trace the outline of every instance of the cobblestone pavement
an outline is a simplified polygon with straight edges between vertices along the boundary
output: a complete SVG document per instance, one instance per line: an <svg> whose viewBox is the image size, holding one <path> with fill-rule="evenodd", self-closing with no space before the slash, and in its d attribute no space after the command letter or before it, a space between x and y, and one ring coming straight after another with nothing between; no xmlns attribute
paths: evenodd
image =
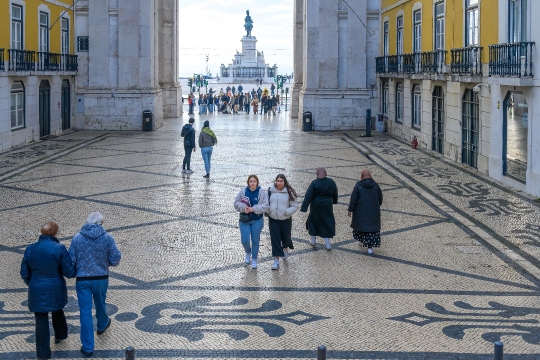
<svg viewBox="0 0 540 360"><path fill-rule="evenodd" d="M211 179L203 179L204 169L199 150L193 157L194 175L181 174L183 147L179 129L188 117L170 121L156 132L77 132L0 154L0 359L32 359L35 353L34 320L26 307L27 290L18 274L24 248L37 239L39 226L50 219L60 224L59 239L67 246L92 210L104 213L106 229L115 237L124 257L119 267L112 269L107 303L114 324L103 336L97 337L94 358L122 359L124 347L135 346L137 358L154 359L186 358L193 359L220 358L315 359L317 345L327 345L329 359L492 359L493 341L500 339L505 342L505 359L536 359L540 358L539 249L539 204L471 171L388 137L360 138L358 132L303 133L284 116L239 115L195 116L197 131L208 117L220 141L213 154ZM259 270L242 267L243 256L233 198L250 173L258 174L265 189L277 173L284 172L302 197L318 166L325 166L339 187L340 203L334 208L338 228L331 252L324 251L322 242L315 251L310 247L304 225L307 214L296 213L293 228L295 250L278 271L271 271L271 248L267 227L263 230ZM369 168L384 192L382 245L371 257L353 240L346 209L350 194L363 168ZM66 309L71 336L59 345L52 344L53 358L79 359L78 307L73 279L68 281L70 300Z"/></svg>

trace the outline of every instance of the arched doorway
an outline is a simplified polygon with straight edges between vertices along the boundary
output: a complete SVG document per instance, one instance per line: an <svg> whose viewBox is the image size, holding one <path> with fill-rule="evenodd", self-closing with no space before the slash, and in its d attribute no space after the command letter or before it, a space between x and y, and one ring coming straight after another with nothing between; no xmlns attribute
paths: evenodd
<svg viewBox="0 0 540 360"><path fill-rule="evenodd" d="M46 80L42 80L39 87L39 119L40 133L40 137L44 137L50 135L50 83Z"/></svg>
<svg viewBox="0 0 540 360"><path fill-rule="evenodd" d="M69 80L65 79L67 80L63 80L61 90L61 108L62 126L62 130L69 129L71 127L70 123L71 107L70 102L71 104L70 97L70 85Z"/></svg>
<svg viewBox="0 0 540 360"><path fill-rule="evenodd" d="M528 105L524 95L520 92L508 92L505 99L503 109L504 114L503 133L503 175L511 177L521 182L525 183L528 160L528 130L529 118Z"/></svg>

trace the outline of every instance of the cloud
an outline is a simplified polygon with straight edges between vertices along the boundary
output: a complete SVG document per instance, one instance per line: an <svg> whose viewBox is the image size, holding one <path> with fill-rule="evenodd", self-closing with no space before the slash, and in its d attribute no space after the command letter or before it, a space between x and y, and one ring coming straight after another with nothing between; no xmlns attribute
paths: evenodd
<svg viewBox="0 0 540 360"><path fill-rule="evenodd" d="M279 68L279 73L291 73L293 68L293 0L275 0L271 2L257 3L256 7L254 0L213 0L195 1L179 0L179 22L180 26L179 43L180 51L179 60L180 76L189 76L195 73L204 73L206 68L206 54L210 55L208 65L213 75L219 72L219 68L222 63L226 65L231 63L236 50L241 51L241 39L245 34L244 24L245 12L248 8L255 24L252 33L257 39L257 49L265 53L266 62L271 65L276 64Z"/></svg>

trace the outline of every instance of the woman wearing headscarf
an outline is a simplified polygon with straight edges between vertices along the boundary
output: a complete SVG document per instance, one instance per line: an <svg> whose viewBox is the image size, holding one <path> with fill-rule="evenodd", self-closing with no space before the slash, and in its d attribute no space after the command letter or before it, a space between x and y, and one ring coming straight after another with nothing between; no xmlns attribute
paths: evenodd
<svg viewBox="0 0 540 360"><path fill-rule="evenodd" d="M272 254L274 257L274 262L271 268L276 271L279 267L279 258L287 259L289 249L294 249L291 236L292 230L292 216L298 209L297 194L283 174L278 174L273 185L268 189L269 201L269 208L267 212L269 219L269 227L272 250Z"/></svg>
<svg viewBox="0 0 540 360"><path fill-rule="evenodd" d="M241 242L245 251L245 264L247 265L251 262L252 269L257 269L258 265L257 263L260 241L260 236L264 223L264 219L263 215L268 209L268 195L266 191L262 190L259 184L259 178L255 175L249 175L247 181L247 186L242 188L235 198L234 207L240 214L239 219L239 225L241 236Z"/></svg>
<svg viewBox="0 0 540 360"><path fill-rule="evenodd" d="M368 247L367 254L373 254L373 247L380 247L381 212L380 207L383 201L382 191L378 185L372 178L369 170L363 170L361 174L361 180L357 182L351 195L350 203L348 209L348 216L352 217L351 226L353 229L353 237L362 243L364 247Z"/></svg>
<svg viewBox="0 0 540 360"><path fill-rule="evenodd" d="M28 309L35 314L36 326L36 342L37 358L42 359L51 358L49 322L48 312L52 313L52 322L56 344L69 337L66 319L63 310L68 301L67 289L64 277L73 278L76 274L76 270L64 245L60 243L56 237L59 227L55 222L47 222L41 229L41 235L36 243L30 245L26 248L21 265L20 275L28 287Z"/></svg>
<svg viewBox="0 0 540 360"><path fill-rule="evenodd" d="M306 224L306 228L310 236L310 243L314 248L316 245L316 237L318 236L323 238L326 244L326 249L331 250L330 238L335 237L335 220L333 212L333 204L337 204L338 200L338 191L337 186L333 180L327 177L327 172L322 166L316 169L317 179L313 180L306 193L301 208L302 213L307 211L310 206L310 212Z"/></svg>
<svg viewBox="0 0 540 360"><path fill-rule="evenodd" d="M209 178L210 174L210 165L211 157L213 149L213 146L217 144L217 138L214 132L210 129L208 120L206 120L203 125L202 131L200 132L199 141L199 145L203 159L205 167L206 173L207 174L202 177Z"/></svg>

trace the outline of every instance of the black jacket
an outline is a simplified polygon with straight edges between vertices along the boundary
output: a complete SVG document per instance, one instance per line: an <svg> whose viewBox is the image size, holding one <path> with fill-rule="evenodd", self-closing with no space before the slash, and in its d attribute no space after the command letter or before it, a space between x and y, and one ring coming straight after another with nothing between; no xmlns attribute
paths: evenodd
<svg viewBox="0 0 540 360"><path fill-rule="evenodd" d="M353 213L352 217L351 226L354 230L362 232L376 232L381 230L381 214L380 207L383 201L383 197L381 189L373 179L368 178L360 181L356 184L351 197L348 211Z"/></svg>
<svg viewBox="0 0 540 360"><path fill-rule="evenodd" d="M195 130L192 125L186 124L185 123L184 128L185 130L186 128L186 133L184 137L184 147L190 147L195 148L196 146L195 134Z"/></svg>

